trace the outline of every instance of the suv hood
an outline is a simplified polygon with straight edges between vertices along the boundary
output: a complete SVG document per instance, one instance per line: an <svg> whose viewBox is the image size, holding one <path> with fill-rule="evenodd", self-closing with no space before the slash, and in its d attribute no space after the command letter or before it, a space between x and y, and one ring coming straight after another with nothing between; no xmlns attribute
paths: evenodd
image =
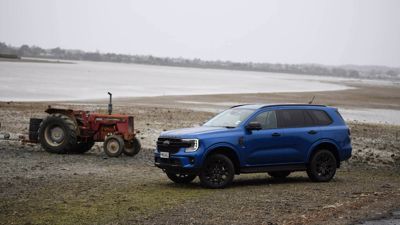
<svg viewBox="0 0 400 225"><path fill-rule="evenodd" d="M187 128L173 130L164 132L162 132L160 136L163 137L169 137L184 138L189 137L187 138L192 138L199 135L204 134L216 133L217 132L225 131L230 128L220 127L212 127L203 126L199 127Z"/></svg>

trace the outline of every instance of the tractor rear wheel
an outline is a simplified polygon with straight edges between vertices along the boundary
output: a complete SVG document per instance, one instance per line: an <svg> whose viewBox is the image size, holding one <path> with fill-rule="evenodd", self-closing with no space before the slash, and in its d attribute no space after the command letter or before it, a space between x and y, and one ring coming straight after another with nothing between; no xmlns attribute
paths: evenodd
<svg viewBox="0 0 400 225"><path fill-rule="evenodd" d="M84 142L80 142L75 145L74 148L69 151L72 153L82 154L88 151L94 146L95 142L91 140L91 141Z"/></svg>
<svg viewBox="0 0 400 225"><path fill-rule="evenodd" d="M123 152L125 155L129 156L133 156L137 154L138 154L141 149L141 144L139 140L135 137L133 140L129 141L125 141L125 146Z"/></svg>
<svg viewBox="0 0 400 225"><path fill-rule="evenodd" d="M106 138L103 145L105 153L109 156L111 157L115 157L119 156L123 152L124 146L124 141L121 136L115 135L111 135Z"/></svg>
<svg viewBox="0 0 400 225"><path fill-rule="evenodd" d="M75 146L77 142L76 125L73 120L69 117L62 114L56 113L48 116L44 119L40 125L38 137L42 147L48 152L53 153L57 153L61 154L66 153Z"/></svg>

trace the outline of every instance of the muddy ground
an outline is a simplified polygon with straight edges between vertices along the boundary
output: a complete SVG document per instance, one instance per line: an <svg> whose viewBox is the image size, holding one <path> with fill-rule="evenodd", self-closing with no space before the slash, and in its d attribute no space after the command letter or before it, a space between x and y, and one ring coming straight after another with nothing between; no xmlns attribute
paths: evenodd
<svg viewBox="0 0 400 225"><path fill-rule="evenodd" d="M153 166L152 155L156 138L162 130L198 125L214 115L210 112L194 111L189 103L186 107L179 103L182 99L197 98L213 102L226 101L257 101L264 96L259 95L233 96L164 97L177 100L172 104L162 101L158 98L124 100L116 101L115 111L135 115L136 127L140 132L139 136L144 148L136 157L109 158L102 152L100 142L85 155L61 155L45 153L38 145L23 144L19 141L0 141L0 224L355 224L370 218L385 217L400 207L400 126L350 122L354 152L353 157L343 164L333 181L329 183L311 183L304 172L292 173L286 181L276 181L264 174L241 175L236 177L232 187L222 190L211 190L201 188L197 179L190 185L176 185L169 181L161 171ZM29 117L44 117L43 111L48 104L106 112L106 108L97 102L92 104L74 103L8 103L2 102L0 108L1 132L8 131L13 139L27 134ZM368 103L370 107L378 107L392 101L390 108L397 109L400 104L398 93L387 99L383 95ZM366 95L366 90L352 93L355 103L362 100L359 96ZM352 90L335 93L339 96ZM329 98L325 92L317 94Z"/></svg>

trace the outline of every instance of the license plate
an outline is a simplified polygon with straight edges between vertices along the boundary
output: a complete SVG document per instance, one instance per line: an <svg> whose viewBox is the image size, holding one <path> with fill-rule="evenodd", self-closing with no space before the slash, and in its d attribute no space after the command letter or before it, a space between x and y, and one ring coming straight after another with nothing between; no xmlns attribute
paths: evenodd
<svg viewBox="0 0 400 225"><path fill-rule="evenodd" d="M160 157L163 158L169 158L169 152L160 152Z"/></svg>

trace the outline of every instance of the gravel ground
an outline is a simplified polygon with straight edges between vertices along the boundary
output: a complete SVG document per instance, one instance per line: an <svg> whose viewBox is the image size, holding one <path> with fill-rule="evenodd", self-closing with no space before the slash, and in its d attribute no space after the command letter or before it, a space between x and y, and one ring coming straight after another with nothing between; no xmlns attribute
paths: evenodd
<svg viewBox="0 0 400 225"><path fill-rule="evenodd" d="M125 104L114 108L116 112L124 112L135 116L135 125L144 149L135 157L109 158L103 153L100 142L85 155L68 154L64 155L50 154L43 151L38 145L24 144L18 141L0 141L0 224L206 224L349 224L360 223L367 219L384 217L394 210L400 208L400 142L398 138L399 126L355 123L350 123L354 150L354 155L349 161L344 163L333 181L329 183L311 183L304 172L293 173L287 180L278 182L264 174L241 175L236 177L232 187L222 190L210 190L201 188L197 179L191 184L182 186L171 183L161 171L153 166L152 155L156 138L164 130L197 125L211 117L212 113L191 110L169 106L152 106ZM0 121L2 125L0 131L10 132L12 138L27 134L29 117L44 117L43 111L49 103L0 103ZM105 112L105 106L94 104L63 104L59 106Z"/></svg>

